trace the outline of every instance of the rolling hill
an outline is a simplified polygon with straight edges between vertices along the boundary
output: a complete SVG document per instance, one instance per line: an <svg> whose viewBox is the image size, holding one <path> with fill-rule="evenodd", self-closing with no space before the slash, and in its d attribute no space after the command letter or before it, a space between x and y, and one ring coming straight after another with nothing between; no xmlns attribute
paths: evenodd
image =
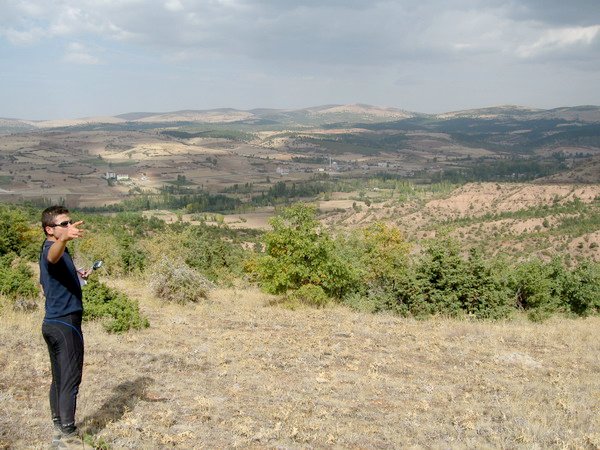
<svg viewBox="0 0 600 450"><path fill-rule="evenodd" d="M168 123L181 122L204 123L254 123L262 121L273 123L302 126L313 126L343 122L348 123L371 123L397 121L419 118L435 122L460 119L507 121L511 122L520 121L549 120L584 123L600 123L600 107L589 105L556 108L544 110L513 105L508 105L450 112L439 114L428 114L408 111L401 109L360 104L326 105L293 110L279 109L263 109L241 110L226 108L203 110L184 110L168 112L131 112L113 116L66 119L53 118L35 121L24 119L0 118L0 133L13 132L88 124L145 123Z"/></svg>

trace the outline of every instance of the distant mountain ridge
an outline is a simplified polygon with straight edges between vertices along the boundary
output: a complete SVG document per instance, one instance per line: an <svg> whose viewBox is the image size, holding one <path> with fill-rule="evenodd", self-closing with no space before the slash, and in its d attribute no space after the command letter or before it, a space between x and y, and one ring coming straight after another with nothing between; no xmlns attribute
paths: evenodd
<svg viewBox="0 0 600 450"><path fill-rule="evenodd" d="M333 123L372 123L398 121L417 118L427 118L440 121L458 119L501 120L523 121L532 120L563 120L569 122L592 123L600 123L600 106L586 105L548 109L539 109L513 105L506 105L434 114L419 113L391 107L382 107L363 104L349 104L345 105L324 105L299 109L279 109L259 108L248 110L241 110L230 108L220 108L204 110L183 110L168 112L131 112L112 116L71 119L31 120L0 118L0 132L24 132L33 130L97 124L121 124L178 123L232 124L278 123L284 125L317 126Z"/></svg>
<svg viewBox="0 0 600 450"><path fill-rule="evenodd" d="M547 110L541 109L530 108L514 105L504 105L500 106L444 113L436 115L438 119L461 118L498 119L505 118L515 120L521 119L526 120L552 119L572 121L589 122L600 122L600 107L592 105L585 105L570 107L561 107Z"/></svg>

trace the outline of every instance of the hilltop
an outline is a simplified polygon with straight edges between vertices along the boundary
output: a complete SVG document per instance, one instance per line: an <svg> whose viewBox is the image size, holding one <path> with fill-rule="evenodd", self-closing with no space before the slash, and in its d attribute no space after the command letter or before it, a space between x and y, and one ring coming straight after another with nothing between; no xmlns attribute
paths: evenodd
<svg viewBox="0 0 600 450"><path fill-rule="evenodd" d="M570 122L600 123L600 107L591 105L555 108L546 110L513 105L506 105L434 114L408 111L403 109L362 104L349 104L347 105L326 105L297 109L265 109L239 110L232 108L221 108L205 110L183 110L168 112L132 112L111 116L62 119L54 118L46 120L8 119L0 119L0 132L12 132L18 130L29 130L101 124L196 123L202 124L227 123L264 125L282 124L290 126L314 126L342 122L350 123L395 121L416 118L427 118L431 120L444 120L462 118L493 120L558 120Z"/></svg>
<svg viewBox="0 0 600 450"><path fill-rule="evenodd" d="M56 128L97 124L154 123L203 123L207 124L220 123L259 124L279 123L291 125L317 125L341 120L354 121L365 121L396 120L418 116L418 114L405 111L400 109L359 104L352 105L325 105L294 110L276 109L267 109L239 110L231 108L221 108L206 110L183 110L168 112L133 112L110 116L67 119L54 119L33 121L25 119L0 119L0 132L20 129L25 130Z"/></svg>
<svg viewBox="0 0 600 450"><path fill-rule="evenodd" d="M515 105L503 105L501 106L449 112L436 115L438 119L463 118L496 119L514 119L529 120L552 119L569 121L592 122L600 122L600 107L592 105L585 105L570 107L563 107L544 110L544 109L531 108Z"/></svg>

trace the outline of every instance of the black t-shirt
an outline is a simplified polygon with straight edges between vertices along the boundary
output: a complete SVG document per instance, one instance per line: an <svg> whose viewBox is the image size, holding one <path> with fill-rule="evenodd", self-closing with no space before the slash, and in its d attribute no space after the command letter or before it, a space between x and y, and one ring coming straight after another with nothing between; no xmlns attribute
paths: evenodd
<svg viewBox="0 0 600 450"><path fill-rule="evenodd" d="M42 286L46 300L45 303L45 318L48 319L60 317L73 313L83 311L81 287L73 261L67 248L57 263L51 264L47 258L48 252L54 241L46 240L44 244L40 257L40 282Z"/></svg>

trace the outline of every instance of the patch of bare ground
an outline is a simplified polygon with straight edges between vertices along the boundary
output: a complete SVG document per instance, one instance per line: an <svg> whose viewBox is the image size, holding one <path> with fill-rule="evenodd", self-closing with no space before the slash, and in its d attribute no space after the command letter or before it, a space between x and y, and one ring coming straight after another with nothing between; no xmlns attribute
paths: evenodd
<svg viewBox="0 0 600 450"><path fill-rule="evenodd" d="M319 201L317 204L319 211L324 213L327 212L339 210L347 210L352 209L353 205L354 204L358 206L364 207L364 202L360 201L357 202L351 199L339 199L335 200L329 200Z"/></svg>
<svg viewBox="0 0 600 450"><path fill-rule="evenodd" d="M531 219L521 220L508 219L486 222L459 228L453 234L461 234L471 236L478 232L485 234L489 236L490 233L499 232L503 234L518 235L530 232L534 230L543 228L544 219L540 218L535 218Z"/></svg>
<svg viewBox="0 0 600 450"><path fill-rule="evenodd" d="M548 184L544 185L532 184L469 183L458 189L446 198L432 200L428 202L425 209L455 217L478 216L488 213L497 213L522 210L541 205L549 205L554 202L563 203L575 200L577 198L585 203L593 201L600 193L600 185Z"/></svg>
<svg viewBox="0 0 600 450"><path fill-rule="evenodd" d="M246 229L270 230L271 228L269 221L274 215L273 208L268 208L268 210L251 213L247 213L224 216L224 221L229 228L238 229L242 228Z"/></svg>
<svg viewBox="0 0 600 450"><path fill-rule="evenodd" d="M588 233L582 236L576 238L569 242L568 247L570 252L579 253L584 252L588 257L591 253L591 258L597 261L600 261L600 231L593 231L595 232Z"/></svg>
<svg viewBox="0 0 600 450"><path fill-rule="evenodd" d="M81 125L87 125L97 123L109 124L110 123L123 123L125 120L114 117L108 116L103 117L95 117L76 119L61 119L38 121L31 121L25 122L41 129L63 127L67 127Z"/></svg>
<svg viewBox="0 0 600 450"><path fill-rule="evenodd" d="M203 123L222 123L233 122L248 119L254 116L251 113L242 111L180 111L178 112L157 114L138 119L139 122L168 122L191 121L197 121Z"/></svg>
<svg viewBox="0 0 600 450"><path fill-rule="evenodd" d="M600 444L600 376L600 342L597 338L600 317L575 320L557 319L539 325L520 320L496 323L441 320L418 321L383 315L367 315L336 306L319 310L303 309L294 311L265 306L270 298L254 289L221 289L213 292L208 302L192 306L162 305L152 295L142 280L111 280L139 302L152 327L122 335L107 335L98 323L84 324L87 351L78 408L82 429L116 448L422 448L597 448ZM3 409L0 419L0 448L41 448L49 443L51 431L46 394L50 377L48 358L40 330L42 312L24 315L4 310L0 320L0 366L0 397Z"/></svg>

